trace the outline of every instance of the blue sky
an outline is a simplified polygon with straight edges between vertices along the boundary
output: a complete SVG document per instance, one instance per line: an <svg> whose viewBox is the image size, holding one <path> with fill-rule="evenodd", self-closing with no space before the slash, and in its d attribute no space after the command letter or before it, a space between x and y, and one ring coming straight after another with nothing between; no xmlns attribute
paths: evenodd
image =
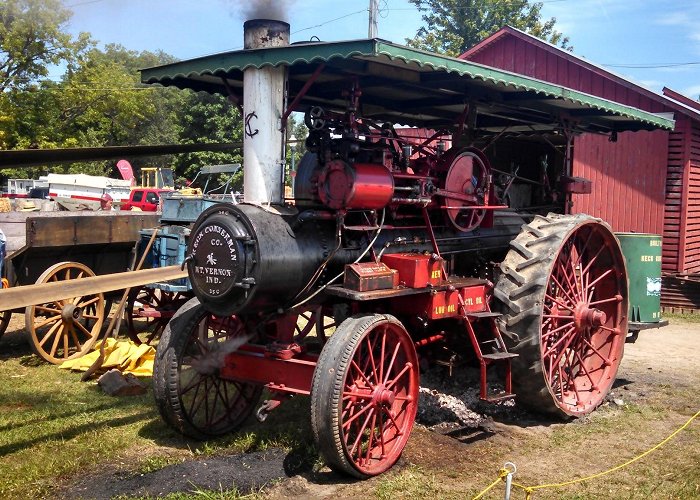
<svg viewBox="0 0 700 500"><path fill-rule="evenodd" d="M568 36L576 54L646 87L658 92L665 86L696 99L700 96L700 0L543 0L543 18L556 17L556 28ZM63 0L75 12L69 27L72 32L89 31L100 43L119 43L132 50L161 50L182 59L242 48L242 25L254 0ZM367 37L369 0L339 1L305 0L263 1L287 10L293 41L310 40L313 36L326 41L355 39ZM405 38L413 36L422 23L420 14L408 0L380 0L379 37L402 44Z"/></svg>

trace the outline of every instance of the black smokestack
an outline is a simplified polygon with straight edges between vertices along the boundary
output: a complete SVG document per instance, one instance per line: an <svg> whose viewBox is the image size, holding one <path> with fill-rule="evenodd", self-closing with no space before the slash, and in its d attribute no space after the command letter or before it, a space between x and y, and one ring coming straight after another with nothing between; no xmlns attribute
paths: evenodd
<svg viewBox="0 0 700 500"><path fill-rule="evenodd" d="M263 19L250 19L244 22L244 48L248 49L280 47L289 45L290 26L285 22L277 20Z"/></svg>

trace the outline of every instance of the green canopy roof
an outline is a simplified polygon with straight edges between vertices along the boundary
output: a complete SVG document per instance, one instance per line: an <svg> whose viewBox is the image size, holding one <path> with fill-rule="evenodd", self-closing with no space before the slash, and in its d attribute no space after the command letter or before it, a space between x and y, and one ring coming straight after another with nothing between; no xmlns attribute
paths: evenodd
<svg viewBox="0 0 700 500"><path fill-rule="evenodd" d="M376 39L337 42L300 43L278 48L233 51L142 70L142 82L224 94L242 95L243 70L250 67L286 66L289 80L289 103L293 101L314 72L322 65L319 75L298 103L294 111L302 111L311 106L321 106L330 110L344 111L347 103L342 91L349 89L352 81L357 81L362 91L360 116L382 121L435 128L454 125L468 104L472 111L476 110L474 126L483 132L533 132L569 128L573 130L603 132L632 130L673 129L673 120L614 102L553 84L467 61L434 54Z"/></svg>

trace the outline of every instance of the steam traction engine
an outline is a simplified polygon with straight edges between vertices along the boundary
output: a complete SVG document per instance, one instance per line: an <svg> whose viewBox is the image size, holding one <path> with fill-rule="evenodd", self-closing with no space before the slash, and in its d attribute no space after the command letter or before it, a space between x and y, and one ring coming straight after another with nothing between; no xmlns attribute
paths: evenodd
<svg viewBox="0 0 700 500"><path fill-rule="evenodd" d="M437 113L457 125L436 129L427 117L421 129L398 129L391 124L391 109L411 124L431 114L414 98L398 107L371 112L381 101L364 88L382 83L390 94L401 95L401 86L368 78L378 73L348 56L330 69L331 55L343 54L343 43L284 47L250 46L248 41L284 38L284 23L246 23L246 50L234 54L243 74L245 203L214 205L201 214L191 231L186 263L195 297L181 308L169 324L157 349L153 387L161 414L169 424L190 437L205 438L234 430L253 413L261 420L289 396L310 395L312 428L321 454L331 467L358 477L374 476L393 466L408 440L417 411L420 371L443 348L481 366L481 399L498 402L518 395L519 401L537 410L564 416L583 416L597 407L608 393L620 363L627 326L627 279L624 260L615 236L604 222L585 215L563 215L573 180L565 177L566 161L554 158L552 140L515 142L489 128L493 116L479 119L478 107L458 99L459 113ZM292 110L304 111L309 134L295 180L293 201L284 204L280 166L283 139L278 126ZM185 87L202 85L211 73L200 70L201 82L183 82L181 74L196 74L182 62L146 73L142 79ZM500 160L519 152L530 159L526 168L496 169L490 165L498 138ZM237 68L222 75L228 95L236 99ZM503 378L501 391L487 385L487 371L494 366ZM419 81L394 64L385 74L404 74L407 81ZM315 54L322 62L312 67L302 50ZM411 49L390 45L396 56ZM269 392L266 402L258 403L264 388ZM412 57L439 58L416 51ZM304 85L294 79L304 73Z"/></svg>

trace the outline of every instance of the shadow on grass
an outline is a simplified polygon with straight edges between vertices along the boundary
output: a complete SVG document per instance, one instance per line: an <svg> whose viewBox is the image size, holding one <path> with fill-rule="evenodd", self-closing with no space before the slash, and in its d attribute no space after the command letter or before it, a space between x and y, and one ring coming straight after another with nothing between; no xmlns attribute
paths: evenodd
<svg viewBox="0 0 700 500"><path fill-rule="evenodd" d="M634 384L634 383L635 382L625 378L617 378L614 382L611 389L616 389L622 387L628 387Z"/></svg>
<svg viewBox="0 0 700 500"><path fill-rule="evenodd" d="M24 427L36 425L51 419L55 420L62 419L68 419L77 415L85 413L95 413L113 410L117 407L132 406L130 405L122 405L110 403L106 403L86 408L75 407L68 410L59 410L51 409L43 415L0 426L0 433L20 429ZM17 405L15 408L41 411L41 406L48 406L46 397L29 395L23 398L21 406ZM153 413L149 413L151 417L156 415ZM4 406L0 405L0 412Z"/></svg>
<svg viewBox="0 0 700 500"><path fill-rule="evenodd" d="M23 357L34 354L29 341L29 337L23 329L7 332L0 338L0 360L4 360Z"/></svg>
<svg viewBox="0 0 700 500"><path fill-rule="evenodd" d="M313 441L309 418L309 399L304 397L298 397L286 402L268 416L264 423L260 423L252 416L237 430L228 434L205 441L201 441L184 436L172 428L160 417L146 424L139 431L139 436L152 440L161 446L192 451L196 455L215 456L259 452L274 448L285 449L284 469L289 477L311 469L318 458ZM259 404L263 404L264 395Z"/></svg>
<svg viewBox="0 0 700 500"><path fill-rule="evenodd" d="M112 498L116 495L155 497L170 493L183 494L214 492L218 493L217 488L233 488L240 494L254 493L264 487L294 476L302 475L310 481L320 484L334 484L346 481L345 477L330 473L313 471L319 457L314 449L308 414L308 398L295 398L273 412L262 425L251 417L237 431L215 439L199 441L185 437L169 427L159 416L138 429L139 437L153 441L161 447L190 451L193 458L174 463L164 462L163 466L144 472L138 468L130 471L108 471L94 475L90 488L85 490L82 482L69 485L63 493L86 498Z"/></svg>
<svg viewBox="0 0 700 500"><path fill-rule="evenodd" d="M98 425L107 425L112 428L135 423L152 417L152 413L148 412L144 412L133 415L125 416L111 419L107 422L89 422L84 424L69 426L58 431L29 439L24 439L4 445L0 445L0 456L2 456L35 446L43 442L56 441L63 441L75 438L82 434L93 432Z"/></svg>
<svg viewBox="0 0 700 500"><path fill-rule="evenodd" d="M26 359L20 359L20 363L24 366L36 366L45 362L33 352L31 341L31 336L22 328L11 331L6 331L0 338L0 360L4 360L20 358L28 358ZM126 332L120 332L119 340L126 340ZM98 341L104 337L106 326L100 334ZM14 313L13 318L14 319L20 313Z"/></svg>

